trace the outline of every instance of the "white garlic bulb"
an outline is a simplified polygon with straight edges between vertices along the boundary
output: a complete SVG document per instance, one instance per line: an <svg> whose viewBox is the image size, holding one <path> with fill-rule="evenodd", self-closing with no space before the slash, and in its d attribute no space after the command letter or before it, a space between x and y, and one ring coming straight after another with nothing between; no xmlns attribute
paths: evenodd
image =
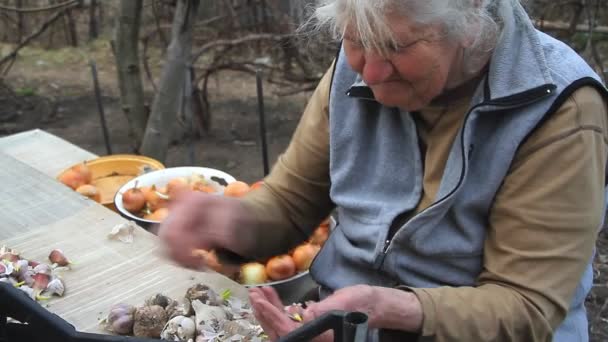
<svg viewBox="0 0 608 342"><path fill-rule="evenodd" d="M186 341L195 337L196 330L194 321L190 318L185 316L176 316L167 322L161 334L160 338L170 341Z"/></svg>

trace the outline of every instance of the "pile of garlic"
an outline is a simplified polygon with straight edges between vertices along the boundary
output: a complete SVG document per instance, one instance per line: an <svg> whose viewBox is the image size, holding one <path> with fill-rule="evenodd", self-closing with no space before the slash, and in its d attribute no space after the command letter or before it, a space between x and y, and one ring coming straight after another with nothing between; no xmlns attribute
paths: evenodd
<svg viewBox="0 0 608 342"><path fill-rule="evenodd" d="M110 332L123 335L132 335L138 337L159 338L169 341L202 342L243 341L251 342L264 341L268 338L266 338L261 327L256 321L251 308L248 303L230 295L229 290L219 294L204 284L197 284L188 289L184 297L178 301L161 294L157 294L146 300L144 306L136 307L121 303L113 306L106 318L102 320L103 327Z"/></svg>
<svg viewBox="0 0 608 342"><path fill-rule="evenodd" d="M29 260L22 258L19 252L4 246L0 248L0 281L11 284L24 292L34 300L39 301L49 299L54 295L59 296L63 296L65 289L64 283L60 275L61 271L68 269L70 262L65 256L61 250L55 249L49 255L50 264Z"/></svg>

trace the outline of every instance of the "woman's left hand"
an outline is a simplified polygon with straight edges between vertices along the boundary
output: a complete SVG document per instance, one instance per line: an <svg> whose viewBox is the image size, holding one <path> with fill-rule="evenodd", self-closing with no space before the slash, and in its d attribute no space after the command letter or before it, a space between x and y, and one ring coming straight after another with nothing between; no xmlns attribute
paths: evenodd
<svg viewBox="0 0 608 342"><path fill-rule="evenodd" d="M291 319L285 310L284 306L274 288L270 287L263 287L261 288L251 288L249 291L249 299L253 309L256 318L271 341L275 341L280 337L285 335L301 326L302 324Z"/></svg>
<svg viewBox="0 0 608 342"><path fill-rule="evenodd" d="M379 294L375 287L364 285L356 285L339 290L322 301L315 303L308 303L306 309L302 312L303 323L309 322L318 318L325 313L334 310L340 310L349 312L356 311L365 313L371 318L376 316L375 305L378 301L374 298ZM271 341L275 341L279 338L300 327L302 324L291 319L287 312L285 312L284 307L278 295L272 287L250 288L249 295L250 301L254 310L254 314ZM319 336L314 342L333 341L333 334L330 332ZM370 320L370 327L373 327L373 320Z"/></svg>

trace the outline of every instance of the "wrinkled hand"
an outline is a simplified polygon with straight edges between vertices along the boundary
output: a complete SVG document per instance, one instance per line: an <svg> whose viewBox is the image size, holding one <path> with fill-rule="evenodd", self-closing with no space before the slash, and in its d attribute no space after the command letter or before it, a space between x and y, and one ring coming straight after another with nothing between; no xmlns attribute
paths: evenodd
<svg viewBox="0 0 608 342"><path fill-rule="evenodd" d="M254 220L238 200L222 196L212 195L199 192L190 192L180 196L171 204L169 216L161 223L158 233L168 255L179 264L188 268L199 269L203 266L201 257L191 253L195 250L200 249L209 251L219 249L225 249L242 255L247 248L247 241L254 239L246 236L248 225Z"/></svg>
<svg viewBox="0 0 608 342"><path fill-rule="evenodd" d="M276 341L280 337L285 335L301 326L303 324L292 320L284 309L284 307L276 291L271 287L262 287L260 288L251 288L249 291L249 298L256 318L271 341Z"/></svg>
<svg viewBox="0 0 608 342"><path fill-rule="evenodd" d="M279 338L300 327L302 323L293 321L285 311L280 299L278 295L274 289L270 287L254 288L250 289L249 294L250 301L254 310L255 317L260 323L262 327L271 340L275 341ZM373 298L377 295L373 287L365 285L356 285L339 290L322 301L314 303L307 303L307 306L303 313L303 323L311 322L329 311L338 310L346 311L350 312L355 311L366 313L370 317L375 314L374 309L374 305L377 301ZM316 342L328 342L333 340L333 334L331 331L323 334L314 340Z"/></svg>

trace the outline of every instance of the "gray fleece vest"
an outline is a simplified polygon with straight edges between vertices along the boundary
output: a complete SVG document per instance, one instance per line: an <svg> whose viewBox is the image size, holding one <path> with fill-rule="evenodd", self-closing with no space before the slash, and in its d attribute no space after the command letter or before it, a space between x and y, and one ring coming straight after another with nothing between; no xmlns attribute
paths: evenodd
<svg viewBox="0 0 608 342"><path fill-rule="evenodd" d="M431 206L413 217L389 237L389 229L398 215L415 209L421 197L423 167L414 119L408 112L384 106L365 96L370 93L359 77L348 65L342 51L336 62L330 97L330 156L331 198L337 206L339 224L312 265L311 272L315 280L329 291L357 284L368 284L382 286L406 285L411 287L474 286L476 278L481 273L488 216L495 197L519 147L529 134L577 88L586 84L593 84L604 91L599 78L577 54L564 44L534 29L522 9L518 9L522 22L506 24L488 71L474 95L464 122L452 146L435 201ZM555 332L553 342L588 341L587 322L584 300L592 284L591 261L583 274L566 319Z"/></svg>

